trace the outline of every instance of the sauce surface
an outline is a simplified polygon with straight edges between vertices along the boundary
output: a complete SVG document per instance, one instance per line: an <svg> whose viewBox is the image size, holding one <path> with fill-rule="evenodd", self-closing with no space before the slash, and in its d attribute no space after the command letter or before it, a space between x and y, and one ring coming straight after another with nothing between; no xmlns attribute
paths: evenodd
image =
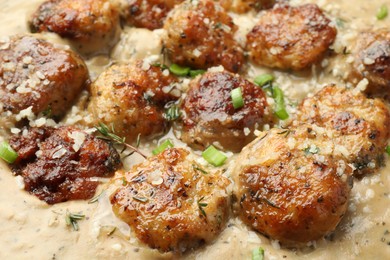
<svg viewBox="0 0 390 260"><path fill-rule="evenodd" d="M113 215L108 198L110 191L106 190L97 203L89 204L85 201L73 201L50 206L24 191L20 186L20 180L12 175L5 163L0 162L0 218L1 224L0 259L27 259L32 257L42 259L165 259L174 258L172 254L161 254L140 244L124 223L120 221ZM387 165L377 173L355 180L347 213L334 233L330 237L312 243L304 250L292 250L281 248L278 241L272 241L250 230L238 218L231 218L227 227L215 242L182 256L183 259L250 259L252 250L261 246L265 251L265 259L386 259L390 254L390 161L387 155ZM385 0L356 0L352 3L348 0L292 0L291 4L315 3L324 9L338 27L338 36L332 48L339 53L345 46L349 46L356 40L359 31L381 28L390 28L390 16L380 22L376 18L376 13ZM159 42L161 30L149 31L144 29L124 28L120 41L113 50L110 57L102 55L86 60L93 80L113 61L123 61L159 54L161 47ZM337 56L323 60L321 71L312 70L311 75L301 75L275 71L277 81L291 102L299 102L309 93L316 91L326 84L339 82L345 72L345 66L349 61L347 57ZM42 1L0 0L0 37L28 33L27 20L29 16ZM250 13L245 15L231 14L239 28L237 36L241 41L256 22L255 14ZM83 213L87 219L79 221L80 229L77 233L65 224L66 210ZM251 65L246 76L250 79L269 70ZM73 110L63 121L67 124L77 123L77 111ZM54 35L43 35L44 38L57 43L67 43ZM129 165L141 160L140 156L126 159ZM155 144L143 144L144 150L150 150ZM185 145L175 140L176 147ZM229 164L234 164L234 156L229 159ZM170 131L169 138L174 138ZM105 189L104 184L99 190ZM3 139L0 131L0 141Z"/></svg>

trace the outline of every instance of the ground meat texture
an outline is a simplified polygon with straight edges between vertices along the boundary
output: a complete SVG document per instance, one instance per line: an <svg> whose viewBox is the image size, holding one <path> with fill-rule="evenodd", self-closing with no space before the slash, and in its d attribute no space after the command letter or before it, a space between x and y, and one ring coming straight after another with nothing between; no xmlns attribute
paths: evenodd
<svg viewBox="0 0 390 260"><path fill-rule="evenodd" d="M91 86L91 98L88 109L93 118L92 125L96 125L101 122L115 129L115 133L121 137L125 137L127 142L131 142L137 139L138 135L142 137L152 137L165 131L169 123L164 119L164 106L167 102L176 100L180 95L173 86L177 81L176 77L168 73L164 73L160 67L152 66L141 61L137 61L129 64L114 65L101 74L98 78Z"/></svg>
<svg viewBox="0 0 390 260"><path fill-rule="evenodd" d="M350 185L352 170L341 157L334 157L326 153L327 142L323 140L318 140L311 130L310 124L297 130L275 129L263 133L254 141L245 147L237 159L232 174L235 181L234 193L237 200L235 211L244 222L255 230L275 240L281 241L282 245L296 247L305 246L307 242L319 239L334 230L347 210L347 206L351 185Z"/></svg>
<svg viewBox="0 0 390 260"><path fill-rule="evenodd" d="M321 90L312 97L306 98L298 108L297 122L294 124L299 124L305 122L321 127L327 135L331 136L335 147L334 154L342 154L347 160L355 165L357 174L374 172L374 170L383 165L385 148L390 136L390 115L387 106L379 99L371 99L364 96L361 92L334 86L327 86Z"/></svg>
<svg viewBox="0 0 390 260"><path fill-rule="evenodd" d="M114 45L119 38L119 14L116 8L111 4L109 0L48 0L41 4L37 10L33 14L30 20L30 28L32 32L54 32L62 37L67 38L73 41L78 50L86 54L90 54L96 52L101 52Z"/></svg>
<svg viewBox="0 0 390 260"><path fill-rule="evenodd" d="M356 45L353 49L354 60L352 72L349 78L351 82L356 84L361 80L365 78L367 79L369 83L366 92L370 94L390 97L390 31L384 29L376 32L363 32L359 37Z"/></svg>
<svg viewBox="0 0 390 260"><path fill-rule="evenodd" d="M204 149L212 143L222 149L238 152L247 144L255 138L254 131L256 128L262 129L263 124L271 123L272 119L270 109L267 103L265 95L261 88L246 80L237 75L232 74L226 71L222 72L209 72L191 81L189 90L181 105L182 117L175 126L176 134L179 138L190 146L197 149ZM236 88L241 88L244 101L244 107L237 109L234 108L231 96L231 91Z"/></svg>
<svg viewBox="0 0 390 260"><path fill-rule="evenodd" d="M61 117L73 103L74 99L79 95L89 77L87 67L81 58L76 54L69 50L63 50L45 41L29 36L23 36L19 37L14 37L0 43L0 101L3 111L17 114L22 110L32 107L32 112L35 114L49 110L52 117Z"/></svg>
<svg viewBox="0 0 390 260"><path fill-rule="evenodd" d="M175 7L169 16L164 26L166 33L163 38L163 43L165 47L165 51L172 62L181 65L188 66L195 69L206 69L213 66L222 65L226 69L233 72L238 72L244 63L244 59L243 50L234 39L234 34L237 30L237 26L233 22L232 18L228 15L220 5L209 0L203 1L187 1Z"/></svg>
<svg viewBox="0 0 390 260"><path fill-rule="evenodd" d="M270 8L274 5L276 1L274 0L219 0L220 4L226 9L235 12L239 13L243 13L247 12L251 10L255 10L257 11Z"/></svg>
<svg viewBox="0 0 390 260"><path fill-rule="evenodd" d="M140 28L146 28L152 30L162 28L167 15L170 10L174 8L175 5L180 4L184 0L170 0L166 1L158 0L119 0L120 9L121 13L125 20L127 24Z"/></svg>
<svg viewBox="0 0 390 260"><path fill-rule="evenodd" d="M11 147L18 153L18 160L12 165L14 173L22 176L25 184L25 190L29 192L49 204L53 204L71 200L90 199L94 194L99 182L95 177L110 177L121 164L119 155L114 148L105 142L76 128L70 127L61 127L57 129L48 128L33 128L29 129L26 135L20 135L11 137L10 142Z"/></svg>
<svg viewBox="0 0 390 260"><path fill-rule="evenodd" d="M316 5L312 4L302 5L303 6L293 7L286 5L277 5L272 9L264 12L261 16L258 23L247 36L247 46L250 56L254 63L273 68L300 70L307 68L322 58L330 45L334 42L337 32L335 28L330 25L330 21Z"/></svg>
<svg viewBox="0 0 390 260"><path fill-rule="evenodd" d="M190 157L189 152L183 149L167 149L159 155L133 167L130 171L118 176L117 180L119 187L111 197L111 201L115 214L132 228L139 240L151 247L157 249L161 252L183 252L194 248L211 241L221 232L227 221L229 209L228 196L226 189L229 181L218 172L207 172Z"/></svg>

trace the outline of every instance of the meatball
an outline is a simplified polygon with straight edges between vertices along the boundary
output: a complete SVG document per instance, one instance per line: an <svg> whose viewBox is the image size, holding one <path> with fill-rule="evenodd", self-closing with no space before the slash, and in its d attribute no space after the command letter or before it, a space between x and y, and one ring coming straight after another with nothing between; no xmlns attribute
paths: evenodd
<svg viewBox="0 0 390 260"><path fill-rule="evenodd" d="M119 65L114 65L101 74L98 78L91 86L91 99L87 109L93 118L93 124L96 125L100 122L114 128L116 133L120 136L125 137L128 142L134 141L138 136L147 137L159 134L164 131L167 126L167 122L164 117L164 107L165 103L178 99L181 93L176 93L178 90L174 87L177 80L177 78L164 71L159 67L150 65L140 60L129 64Z"/></svg>
<svg viewBox="0 0 390 260"><path fill-rule="evenodd" d="M75 47L85 54L90 54L96 52L106 52L108 48L113 46L119 38L119 14L115 7L111 4L109 0L48 0L41 4L37 10L33 14L30 21L30 28L32 32L54 32L62 37L70 39L75 43Z"/></svg>
<svg viewBox="0 0 390 260"><path fill-rule="evenodd" d="M70 200L90 199L95 193L95 191L100 182L95 177L110 177L121 164L119 155L114 148L105 142L90 135L78 129L71 127L60 127L58 129L48 127L44 128L30 128L26 134L11 137L10 142L11 147L18 153L18 159L12 166L15 173L22 176L24 180L25 190L33 194L50 205Z"/></svg>
<svg viewBox="0 0 390 260"><path fill-rule="evenodd" d="M233 22L232 18L228 15L220 5L210 0L203 1L187 1L175 7L167 19L164 26L166 33L162 40L167 54L171 61L180 65L188 66L195 69L206 69L213 66L221 65L226 69L233 72L238 72L243 64L244 60L243 50L234 39L234 34L237 30L237 26Z"/></svg>
<svg viewBox="0 0 390 260"><path fill-rule="evenodd" d="M123 16L128 24L137 27L142 28L146 28L151 30L155 29L162 28L167 15L170 10L174 8L175 5L179 4L185 0L170 0L166 1L158 0L119 0L120 9Z"/></svg>
<svg viewBox="0 0 390 260"><path fill-rule="evenodd" d="M152 248L155 248L162 252L174 251L180 253L211 241L221 232L227 221L229 209L228 196L226 190L229 181L219 173L207 172L192 159L187 150L174 148L166 150L159 155L151 158L141 164L135 166L128 172L118 177L118 181L121 185L111 197L111 202L115 214L132 228L138 238Z"/></svg>
<svg viewBox="0 0 390 260"><path fill-rule="evenodd" d="M366 97L360 92L355 90L351 90L330 85L324 88L312 97L306 98L298 108L297 123L306 122L322 128L324 133L331 137L335 146L335 153L341 154L356 167L356 173L368 173L383 165L383 156L388 139L390 136L390 115L387 106L379 99L371 99Z"/></svg>
<svg viewBox="0 0 390 260"><path fill-rule="evenodd" d="M370 94L376 94L389 96L390 92L390 30L381 30L376 32L364 32L360 35L357 43L353 51L354 55L354 61L353 68L350 79L354 83L356 83L364 78L368 80L369 84L366 92Z"/></svg>
<svg viewBox="0 0 390 260"><path fill-rule="evenodd" d="M330 21L316 5L312 4L308 4L296 7L292 7L287 5L277 5L272 9L264 12L257 24L247 36L247 48L254 63L268 67L284 69L299 70L305 69L321 59L330 45L334 42L337 32L335 28L330 25Z"/></svg>
<svg viewBox="0 0 390 260"><path fill-rule="evenodd" d="M223 149L238 152L247 144L255 138L254 131L267 123L272 123L272 114L266 100L263 90L252 83L237 75L232 74L226 71L220 72L214 72L210 71L199 77L191 81L189 90L180 107L184 113L180 121L175 125L177 136L183 141L194 148L202 149L212 144L214 144ZM238 109L234 108L231 95L232 89L241 88L244 106Z"/></svg>
<svg viewBox="0 0 390 260"><path fill-rule="evenodd" d="M350 184L352 169L342 158L333 157L327 151L328 141L317 138L310 125L306 125L294 130L280 129L272 129L268 132L264 132L254 141L243 150L237 159L232 173L235 179L234 192L238 202L236 210L242 220L253 229L273 239L278 240L285 246L300 246L306 243L320 238L334 230L346 211L351 186Z"/></svg>
<svg viewBox="0 0 390 260"><path fill-rule="evenodd" d="M32 112L36 114L50 109L52 117L59 117L65 114L66 110L72 105L74 100L80 93L89 77L87 67L81 58L76 54L69 50L61 49L45 41L29 36L21 36L19 37L13 37L4 42L0 42L0 102L2 105L0 111L9 112L16 115L21 111L30 107Z"/></svg>
<svg viewBox="0 0 390 260"><path fill-rule="evenodd" d="M253 9L258 11L259 10L271 8L277 1L275 0L219 0L220 3L225 9L233 11L239 13L244 13L249 11Z"/></svg>

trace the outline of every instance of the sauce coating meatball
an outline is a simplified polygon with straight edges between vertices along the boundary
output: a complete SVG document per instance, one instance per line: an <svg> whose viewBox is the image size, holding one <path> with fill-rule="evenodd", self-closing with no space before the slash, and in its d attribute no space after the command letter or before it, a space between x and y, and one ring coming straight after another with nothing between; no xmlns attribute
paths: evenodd
<svg viewBox="0 0 390 260"><path fill-rule="evenodd" d="M379 99L370 99L366 97L360 92L355 90L350 90L330 85L324 88L317 93L312 97L306 98L298 108L297 122L306 122L324 128L324 132L331 137L335 146L335 153L345 156L348 161L354 164L357 173L368 173L383 165L383 156L390 134L390 115L387 106Z"/></svg>
<svg viewBox="0 0 390 260"><path fill-rule="evenodd" d="M353 83L357 83L365 77L369 83L366 92L370 94L376 94L389 96L390 92L390 31L385 29L375 32L363 32L359 37L357 44L354 49L354 58L353 70L350 78Z"/></svg>
<svg viewBox="0 0 390 260"><path fill-rule="evenodd" d="M182 252L213 240L222 230L227 220L229 211L228 196L226 190L229 181L219 173L207 173L189 157L189 152L183 149L173 149L166 150L159 155L151 158L141 164L135 166L128 172L118 177L118 181L122 186L112 195L111 200L114 212L132 228L139 239L151 247L163 252L173 251Z"/></svg>
<svg viewBox="0 0 390 260"><path fill-rule="evenodd" d="M330 25L330 21L316 5L312 4L308 4L296 7L292 7L287 5L277 5L272 9L264 12L257 24L247 36L247 48L250 53L250 57L255 63L269 67L284 69L301 70L308 67L321 59L327 50L329 46L333 43L337 33L336 29Z"/></svg>
<svg viewBox="0 0 390 260"><path fill-rule="evenodd" d="M318 140L309 125L295 130L275 129L263 133L243 150L236 160L236 165L233 170L233 175L235 179L235 185L234 192L238 200L237 213L244 222L257 231L273 239L279 240L283 245L296 247L320 238L333 231L346 211L350 188L349 182L352 171L351 167L341 158L333 157L325 151L328 144L325 140Z"/></svg>
<svg viewBox="0 0 390 260"><path fill-rule="evenodd" d="M242 49L233 37L238 27L234 24L232 19L219 4L209 0L203 1L186 1L174 8L165 23L164 28L167 32L163 39L163 43L167 54L171 61L175 63L197 69L206 69L213 66L221 65L226 69L233 72L239 71L244 62L244 57Z"/></svg>
<svg viewBox="0 0 390 260"><path fill-rule="evenodd" d="M76 54L69 50L63 50L45 41L29 36L22 36L18 37L13 37L4 42L0 42L0 94L1 112L9 112L13 114L17 114L21 111L30 107L32 112L37 114L50 108L52 116L57 117L64 115L67 109L73 104L73 100L78 96L88 79L88 71L86 66L82 59Z"/></svg>
<svg viewBox="0 0 390 260"><path fill-rule="evenodd" d="M271 8L277 1L275 0L219 0L220 3L225 9L230 10L234 12L240 13L244 13L249 11L253 9L258 11L259 10Z"/></svg>
<svg viewBox="0 0 390 260"><path fill-rule="evenodd" d="M177 82L177 78L169 74L164 73L161 68L147 64L146 68L143 61L139 60L130 64L118 65L114 65L102 73L98 78L91 86L91 99L87 109L93 117L93 124L96 125L100 122L113 127L118 135L126 138L126 141L131 142L135 140L139 135L146 137L156 135L162 133L168 124L164 117L164 107L165 103L178 99L180 95L173 91L170 92L165 89L174 89L173 85Z"/></svg>
<svg viewBox="0 0 390 260"><path fill-rule="evenodd" d="M162 28L167 15L170 10L174 8L175 5L179 4L185 0L170 0L166 1L158 0L119 0L119 4L122 16L124 17L126 22L130 25L141 28L146 28L151 30L155 29Z"/></svg>
<svg viewBox="0 0 390 260"><path fill-rule="evenodd" d="M33 194L50 205L70 200L89 199L95 194L95 191L100 182L92 178L97 177L110 177L121 164L119 155L116 150L105 142L94 137L78 129L71 127L61 127L57 129L48 127L43 128L32 128L24 135L13 136L10 140L10 145L18 154L18 159L12 166L15 173L22 176L25 184L25 190Z"/></svg>
<svg viewBox="0 0 390 260"><path fill-rule="evenodd" d="M218 143L217 146L226 150L238 152L247 144L255 138L254 130L260 128L267 123L272 123L272 114L266 100L263 90L252 83L238 76L226 71L220 72L209 72L191 81L189 90L180 107L184 113L181 119L176 125L177 135L183 141L192 147L202 149L212 144ZM232 90L237 88L241 88L244 106L235 110L231 95Z"/></svg>
<svg viewBox="0 0 390 260"><path fill-rule="evenodd" d="M63 37L75 41L77 49L86 54L90 54L112 46L119 38L119 16L118 12L110 2L109 0L49 0L42 3L30 19L30 28L32 32L53 32Z"/></svg>

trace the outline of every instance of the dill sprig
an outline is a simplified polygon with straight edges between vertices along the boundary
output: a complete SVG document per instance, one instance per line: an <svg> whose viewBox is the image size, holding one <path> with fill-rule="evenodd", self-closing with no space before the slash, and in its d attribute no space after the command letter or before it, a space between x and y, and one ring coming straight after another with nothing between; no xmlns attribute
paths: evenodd
<svg viewBox="0 0 390 260"><path fill-rule="evenodd" d="M203 196L197 203L198 205L198 207L201 213L204 217L207 217L206 213L204 209L204 208L208 206L208 204L203 202L202 202L204 198Z"/></svg>
<svg viewBox="0 0 390 260"><path fill-rule="evenodd" d="M79 230L79 226L77 222L79 220L81 220L85 218L85 215L78 213L72 213L68 211L67 210L65 217L66 224L69 226L72 226L75 231L77 231Z"/></svg>
<svg viewBox="0 0 390 260"><path fill-rule="evenodd" d="M102 136L99 136L100 139L112 142L113 144L122 145L123 145L124 149L122 151L123 153L126 148L132 149L133 151L132 153L126 156L126 157L131 155L135 152L137 153L146 159L148 157L138 149L138 147L140 140L140 135L138 135L137 142L137 147L136 147L125 142L126 141L124 137L119 137L119 136L115 134L115 131L113 127L112 127L111 131L108 127L108 126L103 123L99 122L99 125L95 127Z"/></svg>

